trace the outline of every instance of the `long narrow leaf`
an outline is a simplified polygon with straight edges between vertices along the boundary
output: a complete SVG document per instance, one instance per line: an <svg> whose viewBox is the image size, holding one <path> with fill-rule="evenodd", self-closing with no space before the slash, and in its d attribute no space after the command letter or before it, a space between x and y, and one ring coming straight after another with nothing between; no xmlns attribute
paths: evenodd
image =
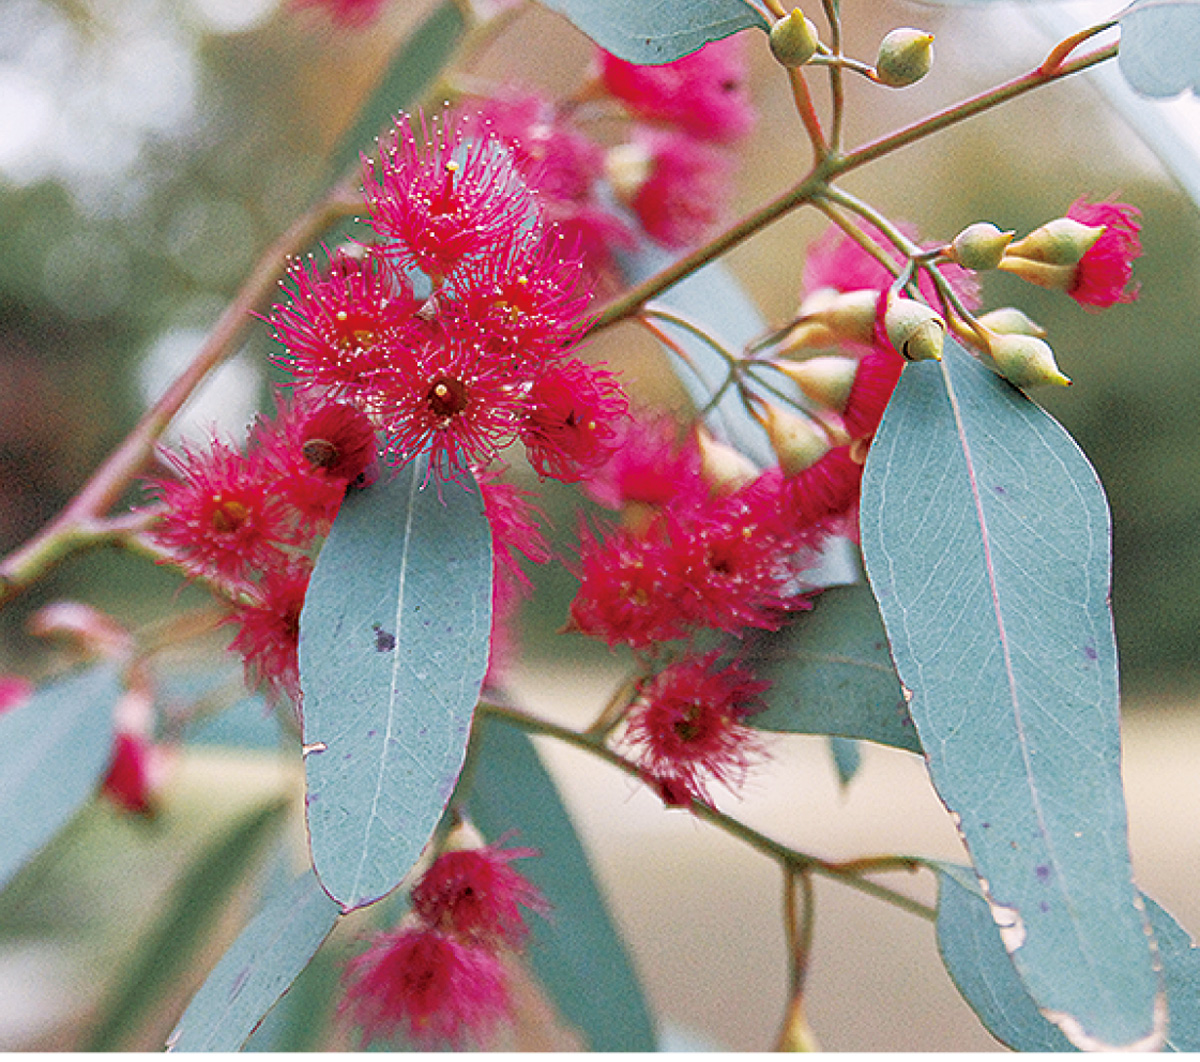
<svg viewBox="0 0 1200 1062"><path fill-rule="evenodd" d="M301 616L299 658L304 704L308 828L314 867L323 887L346 911L374 902L397 886L416 861L449 800L463 762L473 713L488 660L492 567L490 531L477 485L426 482L426 464L423 459L369 488L348 495L317 561Z"/></svg>
<svg viewBox="0 0 1200 1062"><path fill-rule="evenodd" d="M1038 1007L1077 1047L1153 1047L1163 1040L1163 1007L1144 915L1132 880L1120 770L1116 649L1109 606L1110 532L1106 500L1094 472L1070 437L1044 412L952 342L943 362L910 364L902 377L873 445L864 477L861 524L864 559L934 784L956 818L1017 970Z"/></svg>
<svg viewBox="0 0 1200 1062"><path fill-rule="evenodd" d="M113 710L121 690L115 669L102 665L55 682L38 691L29 701L0 715L0 888L7 884L14 874L47 843L95 793L112 755L113 731Z"/></svg>
<svg viewBox="0 0 1200 1062"><path fill-rule="evenodd" d="M213 970L184 1013L168 1043L170 1050L187 1051L238 1051L276 1003L298 977L337 922L340 910L321 888L312 871L308 870L272 899L248 925Z"/></svg>

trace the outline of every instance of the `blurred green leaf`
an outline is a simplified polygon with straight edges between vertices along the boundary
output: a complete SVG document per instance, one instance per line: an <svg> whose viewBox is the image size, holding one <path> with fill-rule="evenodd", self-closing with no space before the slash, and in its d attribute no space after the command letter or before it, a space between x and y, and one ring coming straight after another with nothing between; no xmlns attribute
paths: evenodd
<svg viewBox="0 0 1200 1062"><path fill-rule="evenodd" d="M299 662L304 701L308 827L314 867L323 886L347 911L374 902L397 886L418 858L450 797L463 763L472 719L489 656L492 562L490 529L477 485L433 480L424 457L369 488L349 492L317 561L300 620Z"/></svg>
<svg viewBox="0 0 1200 1062"><path fill-rule="evenodd" d="M910 363L899 382L869 454L864 476L860 523L864 559L934 784L959 825L1018 972L1038 1006L1079 1046L1149 1046L1162 1031L1157 1004L1160 986L1132 879L1120 771L1116 648L1108 602L1110 533L1107 504L1093 470L1068 434L1048 415L951 341L942 362Z"/></svg>
<svg viewBox="0 0 1200 1062"><path fill-rule="evenodd" d="M757 677L773 683L763 697L769 707L748 720L755 728L790 733L825 734L864 739L916 752L921 750L889 652L887 638L876 603L868 587L861 585L831 588L814 598L812 610L794 614L778 632L754 632L746 637L743 658L753 665Z"/></svg>
<svg viewBox="0 0 1200 1062"><path fill-rule="evenodd" d="M838 776L840 785L844 788L850 785L860 768L862 756L860 747L858 742L852 739L836 736L829 736L828 741L829 748Z"/></svg>
<svg viewBox="0 0 1200 1062"><path fill-rule="evenodd" d="M769 24L763 14L745 0L620 0L540 0L545 6L563 15L600 46L623 60L639 64L661 64L671 62L696 51L705 44L751 27L769 31Z"/></svg>
<svg viewBox="0 0 1200 1062"><path fill-rule="evenodd" d="M399 112L414 105L431 86L454 52L466 29L460 5L452 0L443 0L426 18L398 51L377 86L332 154L327 186L342 179L358 160L361 153L370 151L376 137L386 130Z"/></svg>
<svg viewBox="0 0 1200 1062"><path fill-rule="evenodd" d="M59 680L40 689L25 703L0 714L0 888L7 884L16 872L47 843L95 793L111 760L113 740L113 710L122 690L115 668L104 664Z"/></svg>
<svg viewBox="0 0 1200 1062"><path fill-rule="evenodd" d="M238 1051L303 970L335 925L341 909L325 894L312 871L307 870L271 899L245 929L222 958L189 1005L167 1044L176 1051Z"/></svg>
<svg viewBox="0 0 1200 1062"><path fill-rule="evenodd" d="M93 1052L117 1050L132 1036L172 989L177 988L177 979L188 970L208 940L233 893L251 871L266 840L287 815L288 802L274 802L245 817L200 852L171 891L166 908L107 1003L101 1008L98 1022L84 1050Z"/></svg>
<svg viewBox="0 0 1200 1062"><path fill-rule="evenodd" d="M1121 35L1118 64L1128 84L1139 94L1154 98L1174 97L1184 92L1200 93L1200 0L1136 0L1120 15Z"/></svg>
<svg viewBox="0 0 1200 1062"><path fill-rule="evenodd" d="M520 872L540 889L552 907L546 918L532 917L528 957L531 965L564 1018L582 1031L590 1051L655 1051L655 1030L632 963L606 906L584 850L555 785L526 734L494 717L481 716L477 724L476 748L467 803L470 816L485 836L494 840L516 830L514 845L536 849L538 857L520 861Z"/></svg>

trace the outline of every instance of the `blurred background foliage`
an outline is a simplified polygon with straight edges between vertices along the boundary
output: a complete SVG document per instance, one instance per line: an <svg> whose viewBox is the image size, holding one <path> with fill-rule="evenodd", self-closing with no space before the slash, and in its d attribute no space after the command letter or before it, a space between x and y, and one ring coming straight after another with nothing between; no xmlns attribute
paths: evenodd
<svg viewBox="0 0 1200 1062"><path fill-rule="evenodd" d="M368 30L335 25L323 11L270 0L0 0L0 552L18 545L61 507L196 347L263 248L321 191L330 152L392 52L431 3L394 0ZM1200 688L1200 436L1199 214L1091 86L1079 81L1055 86L852 175L846 185L894 217L915 222L926 239L947 238L976 219L1023 231L1064 212L1075 197L1119 195L1145 212L1139 301L1098 314L1002 275L984 281L988 305L1018 304L1046 326L1073 388L1038 396L1079 440L1109 490L1115 529L1114 605L1127 685L1135 706L1194 697ZM205 777L184 779L167 815L155 823L129 822L97 806L37 861L0 904L5 937L69 942L80 982L55 987L95 1004L99 971L127 966L141 926L176 872L234 817L288 792L295 779L268 779L244 790L220 764L194 765ZM900 24L923 25L937 33L937 63L928 80L900 93L851 82L848 142L853 144L1033 66L1048 43L1022 25L1012 4L956 10L891 0L847 1L848 51L868 59L885 31ZM45 649L22 632L29 612L57 597L81 598L136 626L196 597L171 574L114 552L73 559L0 615L0 667L36 676ZM482 55L477 74L570 92L587 73L591 47L554 16L532 6ZM738 208L755 206L794 180L808 158L783 75L756 38L753 80L763 119L744 155ZM824 229L815 213L802 211L735 251L729 261L770 320L783 321L795 310L805 245ZM190 408L182 433L196 438L216 425L236 436L267 400L269 336L263 326ZM556 636L575 582L562 566L534 573L540 589L525 631L531 662L602 661L608 650L573 636ZM596 354L621 369L631 390L655 402L683 400L660 353L636 328L621 328L603 339ZM577 495L559 484L546 484L542 502L560 548L571 553ZM23 974L3 981L29 986L28 1013L55 1003L47 987L65 968L24 954ZM19 1022L7 1032L24 1045ZM101 876L75 874L85 863Z"/></svg>

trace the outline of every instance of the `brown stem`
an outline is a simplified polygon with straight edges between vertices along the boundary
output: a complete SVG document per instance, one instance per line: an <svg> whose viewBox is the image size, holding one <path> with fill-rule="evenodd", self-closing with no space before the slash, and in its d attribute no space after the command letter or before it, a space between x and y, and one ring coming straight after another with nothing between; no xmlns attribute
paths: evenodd
<svg viewBox="0 0 1200 1062"><path fill-rule="evenodd" d="M39 533L0 562L0 605L15 597L39 577L73 551L86 547L119 541L126 532L120 522L103 519L154 453L154 448L166 428L206 376L233 353L255 310L270 299L286 267L287 259L308 247L330 224L362 205L346 186L338 186L288 228L265 252L230 305L226 308L196 356L164 394L143 416L122 443L113 451L59 515Z"/></svg>

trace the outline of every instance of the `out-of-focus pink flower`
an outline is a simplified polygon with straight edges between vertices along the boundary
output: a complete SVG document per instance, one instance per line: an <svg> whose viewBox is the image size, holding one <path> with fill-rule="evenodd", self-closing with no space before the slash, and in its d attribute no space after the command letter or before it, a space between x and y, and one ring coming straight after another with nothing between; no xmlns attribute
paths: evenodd
<svg viewBox="0 0 1200 1062"><path fill-rule="evenodd" d="M550 365L533 381L521 427L521 435L530 461L539 474L570 482L586 478L607 459L617 444L619 424L628 411L628 401L615 376L609 371L570 357Z"/></svg>
<svg viewBox="0 0 1200 1062"><path fill-rule="evenodd" d="M33 684L26 678L12 674L0 674L0 713L20 707L32 697L34 690Z"/></svg>
<svg viewBox="0 0 1200 1062"><path fill-rule="evenodd" d="M882 291L890 287L895 278L884 266L836 226L832 225L807 249L802 277L802 290L807 296L822 288L830 288L840 292L868 289ZM975 274L952 263L940 267L941 272L969 310L974 310L980 306L979 286ZM859 224L868 238L887 253L891 261L900 261L889 239L874 226L860 220ZM924 299L934 306L938 305L937 290L923 270L919 276L919 288ZM911 240L916 240L916 230L912 225L900 224L899 229Z"/></svg>
<svg viewBox="0 0 1200 1062"><path fill-rule="evenodd" d="M674 421L670 417L639 415L625 422L610 459L583 485L589 496L609 509L620 509L629 502L660 508L683 496L690 497L707 494L707 487L702 477L700 454L694 434L681 440Z"/></svg>
<svg viewBox="0 0 1200 1062"><path fill-rule="evenodd" d="M361 1027L364 1044L401 1033L425 1050L447 1045L459 1049L486 1042L496 1025L511 1012L503 966L494 951L427 926L410 926L377 935L368 950L349 962L346 969L346 992L339 1012Z"/></svg>
<svg viewBox="0 0 1200 1062"><path fill-rule="evenodd" d="M850 447L834 447L812 466L795 476L785 480L783 491L783 510L802 527L823 528L832 533L838 533L841 524L850 524L849 530L853 530L852 522L844 519L854 511L859 498L863 466L851 457Z"/></svg>
<svg viewBox="0 0 1200 1062"><path fill-rule="evenodd" d="M101 786L101 793L119 807L134 813L145 814L152 810L152 790L153 772L151 760L154 750L149 740L139 735L121 732L115 735L112 758L107 774Z"/></svg>
<svg viewBox="0 0 1200 1062"><path fill-rule="evenodd" d="M374 22L382 12L387 0L291 0L296 8L311 7L323 7L335 21L344 25L360 27Z"/></svg>
<svg viewBox="0 0 1200 1062"><path fill-rule="evenodd" d="M760 739L743 721L762 707L759 697L770 685L757 680L736 662L717 670L718 651L701 656L688 657L670 666L642 685L638 698L629 712L624 742L632 748L635 760L669 806L688 806L694 801L711 801L708 786L713 783L728 786L740 784L753 760L763 754Z"/></svg>
<svg viewBox="0 0 1200 1062"><path fill-rule="evenodd" d="M520 947L529 932L521 908L544 913L548 906L539 891L510 865L513 860L537 855L532 849L501 849L496 844L482 847L444 852L434 862L413 889L411 900L413 912L426 923L461 939L469 940L485 947Z"/></svg>
<svg viewBox="0 0 1200 1062"><path fill-rule="evenodd" d="M243 657L247 683L252 688L262 687L272 699L287 697L294 703L299 703L298 641L300 616L312 568L311 562L305 558L295 558L285 564L266 570L257 585L247 587L243 593L250 599L236 605L226 622L238 626L238 631L228 647Z"/></svg>
<svg viewBox="0 0 1200 1062"><path fill-rule="evenodd" d="M706 45L698 51L671 63L655 66L637 65L623 61L605 52L600 53L601 75L604 86L610 94L621 100L633 115L640 118L674 125L698 138L727 143L746 135L754 126L755 112L748 90L748 72L742 36L736 35Z"/></svg>
<svg viewBox="0 0 1200 1062"><path fill-rule="evenodd" d="M1085 225L1104 226L1105 231L1078 263L1073 284L1067 293L1081 305L1089 309L1106 308L1118 302L1131 302L1137 297L1137 286L1132 284L1132 261L1141 255L1139 210L1127 204L1109 201L1090 203L1081 197L1068 208L1067 216Z"/></svg>
<svg viewBox="0 0 1200 1062"><path fill-rule="evenodd" d="M691 135L670 130L644 129L638 132L637 142L649 159L649 174L632 198L630 205L647 233L664 246L677 249L701 243L727 213L732 197L736 159L731 153L711 146Z"/></svg>

